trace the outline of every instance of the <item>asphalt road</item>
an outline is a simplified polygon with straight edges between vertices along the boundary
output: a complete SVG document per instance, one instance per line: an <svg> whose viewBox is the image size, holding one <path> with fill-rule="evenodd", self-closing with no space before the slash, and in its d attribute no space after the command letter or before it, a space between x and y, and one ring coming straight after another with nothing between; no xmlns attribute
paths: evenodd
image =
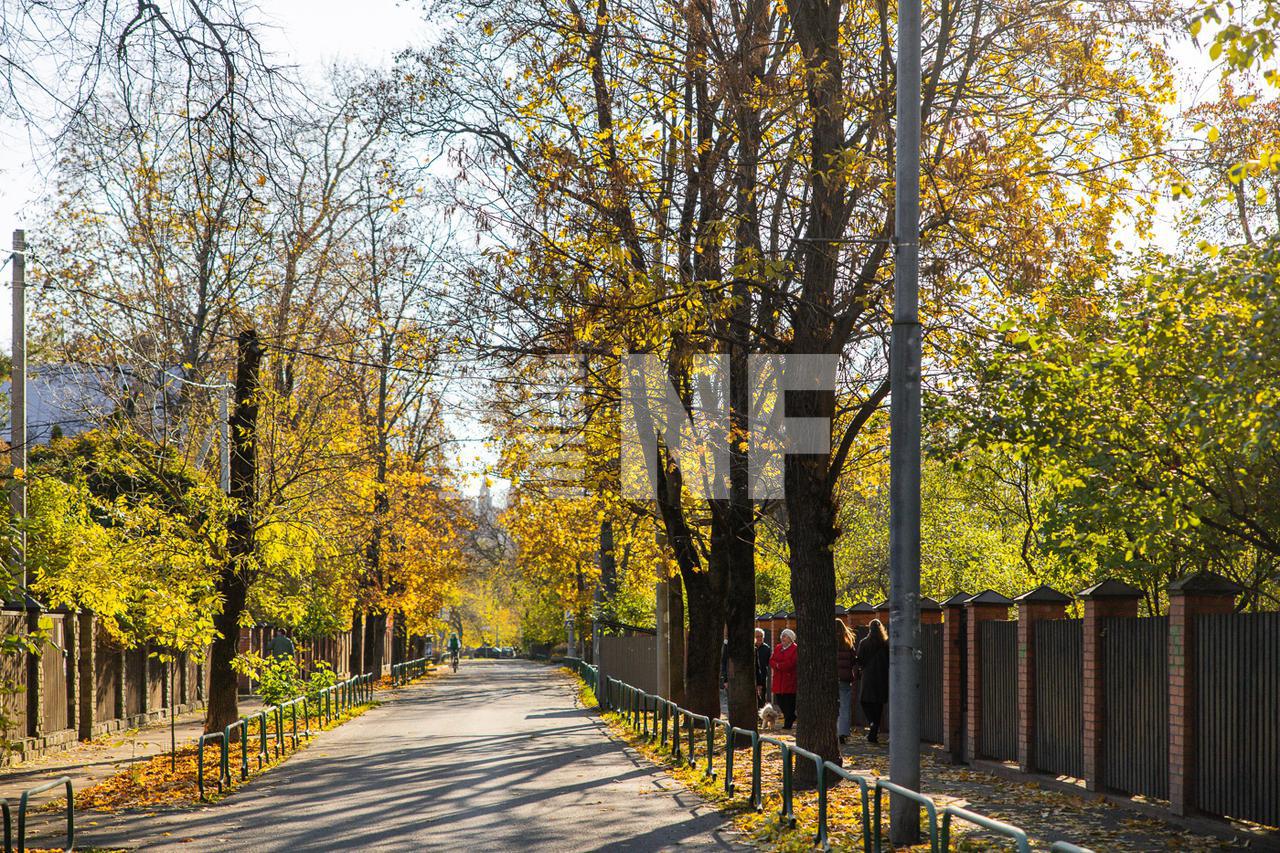
<svg viewBox="0 0 1280 853"><path fill-rule="evenodd" d="M465 661L460 671L390 695L381 706L325 735L289 760L221 803L203 808L111 816L79 815L77 846L82 849L309 851L313 850L624 851L741 849L719 815L665 774L609 737L602 724L575 703L575 685L555 669L522 661Z"/></svg>

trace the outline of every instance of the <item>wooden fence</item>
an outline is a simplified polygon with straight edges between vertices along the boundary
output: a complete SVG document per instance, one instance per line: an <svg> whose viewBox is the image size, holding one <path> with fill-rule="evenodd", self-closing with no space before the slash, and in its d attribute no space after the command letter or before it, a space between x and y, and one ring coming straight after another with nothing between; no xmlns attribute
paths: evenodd
<svg viewBox="0 0 1280 853"><path fill-rule="evenodd" d="M28 635L40 630L39 621L48 620L37 653L0 655L0 714L4 721L2 736L12 746L7 756L0 753L0 762L11 756L26 758L113 731L143 725L167 717L170 707L179 714L202 707L207 691L208 668L193 655L179 654L171 661L162 660L156 647L125 649L116 643L92 614L63 612L37 613L7 609L0 611L0 632L8 636ZM342 677L348 676L352 644L349 631L336 637L297 642L298 660L304 672L310 672L323 659ZM265 651L276 629L258 627L241 629L240 648ZM392 642L390 626L387 631L384 670L390 671ZM251 686L244 679L241 686L247 692Z"/></svg>

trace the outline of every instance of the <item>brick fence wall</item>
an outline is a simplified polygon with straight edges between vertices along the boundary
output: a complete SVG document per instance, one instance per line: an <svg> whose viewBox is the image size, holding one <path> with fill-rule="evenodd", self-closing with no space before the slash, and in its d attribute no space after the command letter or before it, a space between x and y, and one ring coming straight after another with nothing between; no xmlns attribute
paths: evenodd
<svg viewBox="0 0 1280 853"><path fill-rule="evenodd" d="M1058 775L1066 769L1085 787L1163 800L1175 814L1202 813L1280 826L1280 613L1234 613L1240 587L1220 576L1204 571L1169 585L1169 614L1137 618L1142 591L1120 581L1106 580L1069 597L1044 585L1011 600L988 589L975 595L959 593L942 602L942 642L922 644L923 665L942 677L928 679L923 707L941 709L941 726L931 726L932 738L954 762L1002 761L1025 772ZM884 608L861 604L837 612L848 624L861 626ZM786 614L763 614L756 623L772 636L781 629ZM1078 607L1083 618L1066 619L1069 607ZM941 649L942 663L926 659ZM1008 642L1016 629L1016 655ZM994 645L983 649L984 636Z"/></svg>

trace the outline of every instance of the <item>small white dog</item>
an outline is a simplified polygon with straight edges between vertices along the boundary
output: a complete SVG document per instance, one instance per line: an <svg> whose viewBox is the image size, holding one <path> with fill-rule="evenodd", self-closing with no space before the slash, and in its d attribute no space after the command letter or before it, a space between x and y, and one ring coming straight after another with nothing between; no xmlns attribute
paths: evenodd
<svg viewBox="0 0 1280 853"><path fill-rule="evenodd" d="M771 703L767 703L759 710L759 727L763 730L772 730L777 729L782 720L782 713L776 706Z"/></svg>

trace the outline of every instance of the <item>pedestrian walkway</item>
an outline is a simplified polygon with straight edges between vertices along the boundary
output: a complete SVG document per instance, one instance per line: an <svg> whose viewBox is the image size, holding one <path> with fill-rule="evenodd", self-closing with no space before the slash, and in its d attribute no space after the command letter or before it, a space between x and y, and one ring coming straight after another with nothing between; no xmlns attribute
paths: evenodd
<svg viewBox="0 0 1280 853"><path fill-rule="evenodd" d="M590 850L651 851L677 848L704 851L741 849L719 813L662 771L613 740L602 721L578 703L575 683L557 669L522 661L464 661L460 672L380 695L381 704L345 725L320 735L310 746L217 804L187 809L158 809L113 815L77 814L77 847L106 849L296 851L345 849L416 850Z"/></svg>
<svg viewBox="0 0 1280 853"><path fill-rule="evenodd" d="M170 722L166 720L140 728L111 733L89 742L80 742L66 750L54 752L0 770L0 797L16 801L24 790L62 775L71 776L75 792L80 792L130 766L142 763L157 755L169 753L171 741ZM178 716L175 722L174 733L179 748L195 741L202 731L205 711L199 710ZM249 713L261 707L261 702L255 698L241 698L240 713Z"/></svg>

